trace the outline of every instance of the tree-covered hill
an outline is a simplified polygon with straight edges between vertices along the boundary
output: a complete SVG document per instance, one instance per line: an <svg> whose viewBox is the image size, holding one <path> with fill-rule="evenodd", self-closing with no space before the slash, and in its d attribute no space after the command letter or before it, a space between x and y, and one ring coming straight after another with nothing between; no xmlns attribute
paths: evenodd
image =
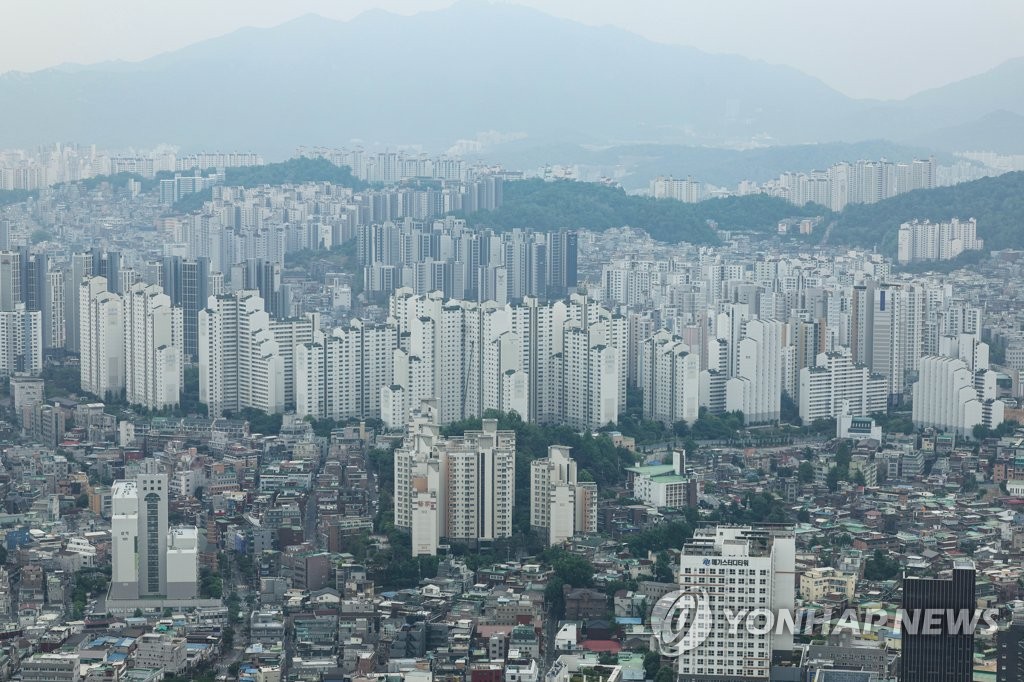
<svg viewBox="0 0 1024 682"><path fill-rule="evenodd" d="M947 187L914 191L873 204L848 205L838 216L830 237L830 242L876 248L890 256L895 253L898 227L902 223L916 218L937 221L958 217L962 219L976 218L978 223L978 236L985 240L985 249L1024 248L1024 172L1015 172Z"/></svg>
<svg viewBox="0 0 1024 682"><path fill-rule="evenodd" d="M796 207L783 200L762 195L709 200L693 204L670 200L628 195L621 189L600 184L568 181L547 182L537 179L505 183L502 206L495 211L475 213L467 217L472 224L502 230L517 228L549 229L578 228L597 230L628 226L644 229L655 239L673 243L684 241L699 244L716 244L719 240L712 223L720 230L732 230L773 232L779 220L791 217L820 215L829 211L819 206Z"/></svg>
<svg viewBox="0 0 1024 682"><path fill-rule="evenodd" d="M627 225L646 230L653 238L672 243L716 244L719 240L712 223L720 230L773 233L780 219L824 215L826 222L833 221L828 243L873 248L894 256L899 224L913 219L948 220L954 217L978 219L978 236L985 240L986 249L1024 248L1024 172L1015 172L947 187L910 192L873 204L850 204L838 215L816 204L798 208L781 199L760 195L715 199L694 204L629 195L621 189L595 183L531 180L505 183L503 205L496 210L468 215L471 224L502 230L524 227L539 229L580 228L600 230Z"/></svg>
<svg viewBox="0 0 1024 682"><path fill-rule="evenodd" d="M226 185L231 186L254 187L262 185L298 184L306 182L326 182L355 189L363 189L368 185L352 175L351 169L345 166L338 166L325 159L300 157L281 162L257 166L226 169Z"/></svg>

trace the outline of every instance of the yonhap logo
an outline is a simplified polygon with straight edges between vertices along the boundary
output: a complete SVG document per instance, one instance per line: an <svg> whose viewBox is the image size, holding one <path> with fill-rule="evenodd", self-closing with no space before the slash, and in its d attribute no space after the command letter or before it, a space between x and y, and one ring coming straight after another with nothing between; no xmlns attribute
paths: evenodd
<svg viewBox="0 0 1024 682"><path fill-rule="evenodd" d="M654 605L651 616L652 629L659 653L667 657L676 657L699 646L710 634L713 620L706 593L700 589L693 590L676 590L665 595Z"/></svg>

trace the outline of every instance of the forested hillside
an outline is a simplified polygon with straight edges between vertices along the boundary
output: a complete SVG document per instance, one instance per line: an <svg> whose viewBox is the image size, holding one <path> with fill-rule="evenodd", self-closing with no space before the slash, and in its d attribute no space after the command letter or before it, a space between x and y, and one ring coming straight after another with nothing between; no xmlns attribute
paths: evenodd
<svg viewBox="0 0 1024 682"><path fill-rule="evenodd" d="M621 189L600 184L566 181L547 182L537 179L505 183L503 205L494 211L468 215L471 224L505 230L521 227L537 229L582 228L600 230L627 225L643 229L656 239L672 243L684 241L699 244L714 244L719 241L712 222L721 230L747 230L773 232L779 220L789 217L820 215L829 211L819 206L796 207L783 200L762 195L717 199L691 204L668 199L658 199L628 195Z"/></svg>

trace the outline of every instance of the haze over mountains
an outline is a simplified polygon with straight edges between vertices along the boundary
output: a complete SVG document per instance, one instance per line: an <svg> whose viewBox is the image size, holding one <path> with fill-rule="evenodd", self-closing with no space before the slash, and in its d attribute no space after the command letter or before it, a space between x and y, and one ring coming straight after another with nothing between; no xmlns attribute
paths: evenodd
<svg viewBox="0 0 1024 682"><path fill-rule="evenodd" d="M794 69L733 56L708 54L688 47L654 43L619 29L589 27L518 6L467 1L439 11L402 17L375 10L346 23L309 15L271 29L245 29L137 63L109 63L0 75L0 146L16 147L62 140L93 142L107 147L150 146L167 141L189 149L255 148L271 158L289 157L297 145L344 145L356 140L384 144L420 144L438 150L486 131L524 135L518 145L609 145L642 143L745 147L753 141L781 145L880 139L942 151L977 149L1024 152L1024 59L1015 59L986 73L896 102L855 100Z"/></svg>

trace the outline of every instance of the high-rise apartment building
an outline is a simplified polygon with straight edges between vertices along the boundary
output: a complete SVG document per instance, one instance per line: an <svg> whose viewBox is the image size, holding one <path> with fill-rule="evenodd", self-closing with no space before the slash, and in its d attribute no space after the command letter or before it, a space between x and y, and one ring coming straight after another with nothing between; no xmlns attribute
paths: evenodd
<svg viewBox="0 0 1024 682"><path fill-rule="evenodd" d="M43 346L42 313L38 311L27 311L24 304L17 304L15 311L0 311L0 375L9 375L16 372L37 376L43 371Z"/></svg>
<svg viewBox="0 0 1024 682"><path fill-rule="evenodd" d="M295 356L297 346L313 343L314 335L319 332L319 313L309 313L300 318L278 319L271 319L270 328L282 361L283 393L283 398L286 409L294 409L296 403Z"/></svg>
<svg viewBox="0 0 1024 682"><path fill-rule="evenodd" d="M1004 421L1005 404L996 398L996 373L990 370L980 369L973 373L964 359L944 356L923 356L919 363L919 377L913 388L912 417L915 425L969 435L977 424L992 429Z"/></svg>
<svg viewBox="0 0 1024 682"><path fill-rule="evenodd" d="M23 302L22 289L23 284L22 277L22 263L21 255L15 251L1 251L0 256L0 311L5 312L14 311L17 305Z"/></svg>
<svg viewBox="0 0 1024 682"><path fill-rule="evenodd" d="M984 241L977 238L977 224L974 218L964 221L954 218L950 222L933 223L929 221L914 221L902 223L898 231L897 259L900 264L923 261L942 261L955 259L965 251L984 249Z"/></svg>
<svg viewBox="0 0 1024 682"><path fill-rule="evenodd" d="M271 325L270 319L257 292L247 290L209 298L207 308L199 312L199 361L200 401L206 403L211 416L220 416L226 411L235 412L244 408L253 408L269 414L284 411L284 365Z"/></svg>
<svg viewBox="0 0 1024 682"><path fill-rule="evenodd" d="M744 324L742 337L737 345L736 372L726 383L726 407L728 411L741 410L747 423L761 423L778 421L781 408L783 365L783 343L785 323L775 320L752 319Z"/></svg>
<svg viewBox="0 0 1024 682"><path fill-rule="evenodd" d="M802 422L808 425L817 420L833 418L843 413L844 405L848 405L848 414L854 416L866 416L878 412L886 412L888 405L887 378L873 373L866 367L854 363L848 349L842 348L833 352L819 354L813 367L806 367L800 370L799 409Z"/></svg>
<svg viewBox="0 0 1024 682"><path fill-rule="evenodd" d="M171 298L156 284L135 283L125 293L123 299L123 319L126 401L154 411L179 405L183 379L183 331L182 308L171 306Z"/></svg>
<svg viewBox="0 0 1024 682"><path fill-rule="evenodd" d="M705 595L708 608L713 617L724 618L727 609L732 613L747 613L762 609L777 613L795 608L795 537L792 530L778 527L719 526L696 530L693 538L684 545L681 557L679 580L681 590ZM720 627L712 625L706 639L696 647L681 654L677 660L677 679L681 682L738 682L769 679L773 652L792 652L794 634L781 627L754 631L744 627L732 628L725 624Z"/></svg>
<svg viewBox="0 0 1024 682"><path fill-rule="evenodd" d="M207 301L211 293L209 289L210 275L209 258L199 257L190 259L177 256L165 256L161 264L160 273L160 283L165 293L170 297L172 305L180 307L183 315L184 351L185 357L195 359L198 355L198 315L200 310L206 307Z"/></svg>
<svg viewBox="0 0 1024 682"><path fill-rule="evenodd" d="M689 177L685 179L678 179L671 177L660 176L649 182L650 196L657 199L672 199L687 203L695 203L701 201L703 192L702 183Z"/></svg>
<svg viewBox="0 0 1024 682"><path fill-rule="evenodd" d="M395 527L411 531L413 556L435 554L442 539L472 543L512 537L512 513L515 502L515 431L498 431L496 419L484 419L481 431L467 431L461 437L443 438L437 423L437 407L435 401L426 401L409 423L403 444L395 451L394 514Z"/></svg>
<svg viewBox="0 0 1024 682"><path fill-rule="evenodd" d="M106 278L101 276L84 278L79 286L78 298L81 389L103 399L120 396L125 387L124 326L122 300L118 295L109 291Z"/></svg>
<svg viewBox="0 0 1024 682"><path fill-rule="evenodd" d="M700 355L691 352L689 346L666 330L660 330L643 343L639 359L640 385L643 391L644 419L656 420L669 425L681 421L692 423L697 420L699 413Z"/></svg>
<svg viewBox="0 0 1024 682"><path fill-rule="evenodd" d="M960 616L972 617L977 606L975 595L975 565L970 559L955 559L951 578L922 578L903 575L903 614L901 622L900 682L969 682L974 679L974 633L956 631L947 613L951 614L959 621ZM921 622L928 608L942 613L938 625L940 633L912 630L910 625L915 624L923 630L925 624Z"/></svg>
<svg viewBox="0 0 1024 682"><path fill-rule="evenodd" d="M570 456L571 447L551 444L548 449L548 457L531 462L530 503L531 526L548 535L548 545L556 545L576 536L597 533L597 488L595 482L578 482L576 462Z"/></svg>
<svg viewBox="0 0 1024 682"><path fill-rule="evenodd" d="M80 287L84 278L93 276L93 260L90 253L73 253L71 257L68 269L64 276L65 295L64 293L66 330L65 347L70 352L80 352L79 334L81 326L80 319Z"/></svg>

